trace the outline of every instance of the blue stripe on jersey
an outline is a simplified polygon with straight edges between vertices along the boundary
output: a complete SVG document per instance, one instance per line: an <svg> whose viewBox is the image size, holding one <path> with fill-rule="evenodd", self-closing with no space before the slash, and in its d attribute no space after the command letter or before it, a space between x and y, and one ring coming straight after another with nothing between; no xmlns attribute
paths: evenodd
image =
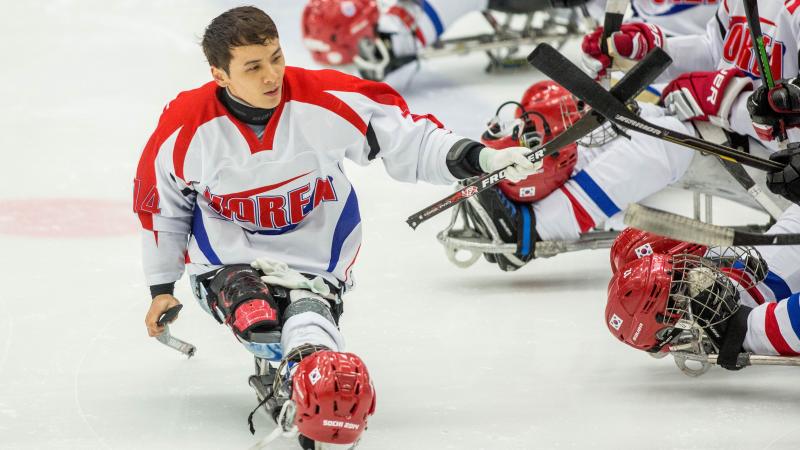
<svg viewBox="0 0 800 450"><path fill-rule="evenodd" d="M353 231L360 222L360 214L355 190L352 187L334 231L330 255L330 260L327 272L332 272L338 264L342 248L346 239Z"/></svg>
<svg viewBox="0 0 800 450"><path fill-rule="evenodd" d="M774 294L776 300L781 300L790 297L792 293L788 285L782 278L770 271L767 275L766 279L764 280L764 284L767 285Z"/></svg>
<svg viewBox="0 0 800 450"><path fill-rule="evenodd" d="M222 263L212 248L206 231L204 225L202 217L202 213L199 206L196 206L193 213L192 228L192 233L199 248L210 264L217 265L222 265Z"/></svg>
<svg viewBox="0 0 800 450"><path fill-rule="evenodd" d="M443 25L438 15L430 3L426 0L422 0L421 5L424 11L431 21L436 31L437 37L443 33L444 29Z"/></svg>
<svg viewBox="0 0 800 450"><path fill-rule="evenodd" d="M701 5L689 5L683 4L685 5L673 5L670 9L658 14L648 14L651 16L667 16L677 14L689 9L696 7ZM633 10L633 15L636 17L644 17L637 10L633 3L631 6Z"/></svg>
<svg viewBox="0 0 800 450"><path fill-rule="evenodd" d="M603 212L608 218L621 211L621 209L615 204L595 181L584 171L580 171L572 178L584 191L590 198Z"/></svg>
<svg viewBox="0 0 800 450"><path fill-rule="evenodd" d="M793 330L796 336L800 339L800 294L794 294L789 298L787 306L789 319Z"/></svg>
<svg viewBox="0 0 800 450"><path fill-rule="evenodd" d="M523 256L528 256L531 251L531 210L528 205L524 205L520 207L522 218L523 235L521 252Z"/></svg>

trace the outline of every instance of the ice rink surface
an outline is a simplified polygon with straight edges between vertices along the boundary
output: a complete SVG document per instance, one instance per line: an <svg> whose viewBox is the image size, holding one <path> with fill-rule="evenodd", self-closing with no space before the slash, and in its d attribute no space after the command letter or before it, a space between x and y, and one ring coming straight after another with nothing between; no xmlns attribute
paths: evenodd
<svg viewBox="0 0 800 450"><path fill-rule="evenodd" d="M142 321L150 300L141 272L138 227L130 208L132 180L140 150L153 130L162 107L180 91L193 88L211 79L198 44L206 23L235 2L187 0L35 0L2 2L0 16L3 68L0 72L0 148L4 157L0 172L0 426L0 449L246 449L256 441L247 431L246 418L256 401L247 381L253 361L231 334L197 307L183 279L176 294L187 305L172 333L198 345L198 355L190 360L148 338ZM697 380L681 374L670 359L656 360L614 341L604 323L605 289L610 276L607 250L586 251L533 262L516 273L504 273L484 262L463 271L448 263L434 235L448 219L443 216L413 232L404 222L406 216L449 192L450 187L401 184L390 179L378 162L369 167L346 166L360 195L365 240L356 269L358 288L347 296L342 324L349 350L360 354L368 365L378 392L378 406L360 449L800 449L800 371L795 368L749 368L735 374L716 368ZM489 76L483 72L484 57L476 55L426 63L412 79L396 83L416 113L432 112L455 132L476 137L501 100L516 99L538 74L531 72ZM314 67L298 36L301 1L264 1L256 2L277 21L288 64ZM743 210L718 202L718 217L741 217ZM663 200L688 213L687 196L668 196ZM256 420L258 438L273 428L261 413ZM293 442L283 441L275 449L297 448Z"/></svg>

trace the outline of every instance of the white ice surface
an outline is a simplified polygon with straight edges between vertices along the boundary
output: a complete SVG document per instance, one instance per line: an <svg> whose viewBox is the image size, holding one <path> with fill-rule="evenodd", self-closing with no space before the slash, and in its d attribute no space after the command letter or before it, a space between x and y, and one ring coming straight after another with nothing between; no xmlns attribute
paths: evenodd
<svg viewBox="0 0 800 450"><path fill-rule="evenodd" d="M143 319L149 301L139 263L139 245L134 216L128 214L132 179L140 151L167 100L210 79L198 42L209 20L235 3L223 1L167 0L4 0L0 6L0 82L0 152L0 200L101 199L118 206L98 212L67 208L32 212L50 215L54 235L47 239L0 233L0 449L245 449L256 441L247 430L245 418L256 402L246 381L253 361L229 333L194 305L184 279L176 293L187 305L172 332L198 345L198 355L189 361L146 336ZM581 252L533 262L515 274L504 273L484 262L464 271L449 264L433 236L445 223L443 216L413 232L404 222L406 216L450 191L446 187L400 185L387 177L379 163L367 168L347 166L360 197L366 238L357 267L358 289L347 296L342 324L350 349L367 361L378 391L378 407L363 440L363 449L632 449L800 449L800 395L797 368L749 368L735 374L716 369L699 379L686 378L669 360L654 360L615 341L604 326L603 313L609 272L607 251ZM488 76L482 70L486 59L477 55L431 62L423 66L410 85L398 84L415 112L433 112L454 131L475 137L500 101L517 98L536 75L532 72ZM289 64L313 67L299 40L300 1L258 1L278 23ZM58 238L60 222L100 223L112 221L127 232L109 237ZM664 200L687 213L686 196L669 196ZM257 415L258 438L272 429L264 415ZM742 210L718 203L721 216L738 216ZM284 441L273 448L297 448Z"/></svg>

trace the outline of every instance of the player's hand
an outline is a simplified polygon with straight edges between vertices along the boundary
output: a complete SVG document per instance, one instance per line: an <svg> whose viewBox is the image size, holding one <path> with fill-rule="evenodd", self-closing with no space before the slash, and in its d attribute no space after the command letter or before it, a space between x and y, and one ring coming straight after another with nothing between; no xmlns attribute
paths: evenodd
<svg viewBox="0 0 800 450"><path fill-rule="evenodd" d="M481 169L486 173L490 173L505 168L505 178L512 182L518 182L535 173L542 168L542 162L540 161L535 164L528 160L527 156L531 153L531 149L527 147L510 147L498 150L486 147L480 151L479 158L479 164Z"/></svg>
<svg viewBox="0 0 800 450"><path fill-rule="evenodd" d="M164 326L159 326L157 323L160 317L170 308L181 303L173 296L169 294L162 294L153 298L149 309L145 318L145 324L147 328L148 335L152 337L157 336L163 333L165 328Z"/></svg>
<svg viewBox="0 0 800 450"><path fill-rule="evenodd" d="M800 204L800 146L794 145L787 149L774 153L769 159L786 165L782 170L767 173L766 183L768 188L775 194L780 195L796 204Z"/></svg>
<svg viewBox="0 0 800 450"><path fill-rule="evenodd" d="M779 134L781 125L789 128L800 127L800 79L779 80L773 89L769 89L763 84L756 89L750 96L747 103L747 107L755 130L760 139L766 141L774 140Z"/></svg>
<svg viewBox="0 0 800 450"><path fill-rule="evenodd" d="M753 83L740 69L730 68L725 70L689 72L681 75L668 84L662 92L662 102L669 113L684 121L691 120L708 121L715 125L726 129L730 129L729 119L733 103L741 93L753 89Z"/></svg>
<svg viewBox="0 0 800 450"><path fill-rule="evenodd" d="M631 63L640 60L656 47L665 48L665 39L663 31L655 25L639 23L628 23L621 26L620 31L614 33L609 37L608 56L601 51L601 39L604 31L603 27L599 27L593 32L584 37L582 44L582 50L581 67L583 71L593 78L597 79L606 75L607 69L612 65L612 58L620 58Z"/></svg>

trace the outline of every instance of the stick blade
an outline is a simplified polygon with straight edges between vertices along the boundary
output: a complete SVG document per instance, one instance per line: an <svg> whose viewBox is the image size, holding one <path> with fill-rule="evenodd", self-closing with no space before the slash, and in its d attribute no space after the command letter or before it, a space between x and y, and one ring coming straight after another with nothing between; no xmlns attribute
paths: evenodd
<svg viewBox="0 0 800 450"><path fill-rule="evenodd" d="M689 218L634 203L629 205L625 213L624 222L628 226L679 240L701 244L713 247L725 247L734 245L734 229L703 223Z"/></svg>

